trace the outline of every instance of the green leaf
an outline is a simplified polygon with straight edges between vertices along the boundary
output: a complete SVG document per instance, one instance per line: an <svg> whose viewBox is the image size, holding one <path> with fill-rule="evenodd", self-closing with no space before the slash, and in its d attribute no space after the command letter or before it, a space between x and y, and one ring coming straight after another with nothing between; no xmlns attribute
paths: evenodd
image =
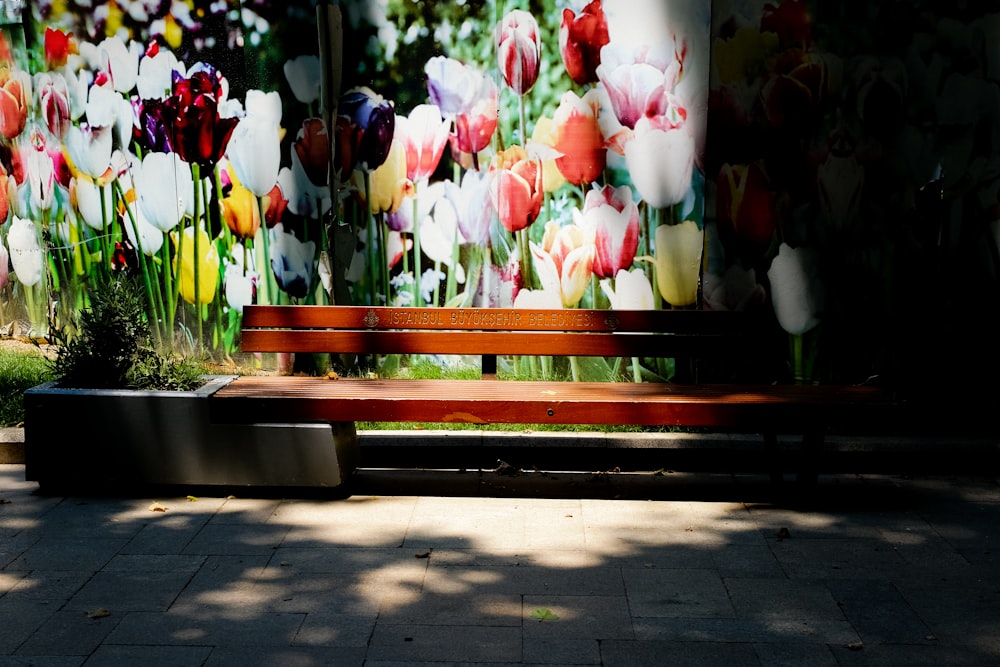
<svg viewBox="0 0 1000 667"><path fill-rule="evenodd" d="M532 619L540 621L555 621L559 619L558 615L554 614L550 609L544 608L537 608L532 612L531 617Z"/></svg>

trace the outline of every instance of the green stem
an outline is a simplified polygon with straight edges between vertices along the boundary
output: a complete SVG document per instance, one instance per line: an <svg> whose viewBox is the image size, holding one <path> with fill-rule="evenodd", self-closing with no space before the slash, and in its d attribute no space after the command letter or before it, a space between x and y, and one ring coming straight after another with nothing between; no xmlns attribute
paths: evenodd
<svg viewBox="0 0 1000 667"><path fill-rule="evenodd" d="M141 235L132 207L125 205L128 222L132 228L136 243L136 252L142 275L147 301L147 314L151 321L151 326L155 334L158 345L163 345L162 320L162 304L158 300L159 293L153 290L146 256L143 250ZM113 183L120 196L125 199L117 178Z"/></svg>
<svg viewBox="0 0 1000 667"><path fill-rule="evenodd" d="M364 188L364 206L366 225L367 269L369 288L370 305L378 305L377 296L377 277L380 273L377 266L378 258L378 249L375 237L374 218L371 212L370 198L371 194L371 176L367 169L363 172Z"/></svg>
<svg viewBox="0 0 1000 667"><path fill-rule="evenodd" d="M634 356L632 357L633 375L633 379L635 383L643 383L642 370L640 365L640 361L639 357Z"/></svg>
<svg viewBox="0 0 1000 667"><path fill-rule="evenodd" d="M413 294L413 306L422 306L421 287L421 247L419 214L417 193L413 196L413 227L414 249L414 271Z"/></svg>
<svg viewBox="0 0 1000 667"><path fill-rule="evenodd" d="M194 283L193 287L194 301L194 309L197 319L197 326L198 332L197 345L199 350L203 344L203 326L200 299L200 268L199 255L200 237L199 233L200 229L199 219L201 214L202 202L202 185L200 173L200 165L193 163L192 168L194 180L194 205L193 228L193 269Z"/></svg>

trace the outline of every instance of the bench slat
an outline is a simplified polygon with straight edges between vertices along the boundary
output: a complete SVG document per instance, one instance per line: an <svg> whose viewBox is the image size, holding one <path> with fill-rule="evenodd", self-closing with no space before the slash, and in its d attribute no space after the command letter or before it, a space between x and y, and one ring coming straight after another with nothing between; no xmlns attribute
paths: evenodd
<svg viewBox="0 0 1000 667"><path fill-rule="evenodd" d="M738 352L742 347L737 340L724 340L718 335L680 335L666 334L498 331L384 330L290 330L259 329L244 331L240 348L246 352L318 352L372 354L543 355L668 357L694 355L710 351L716 355L728 345L730 354Z"/></svg>
<svg viewBox="0 0 1000 667"><path fill-rule="evenodd" d="M256 422L389 421L486 423L621 424L685 426L709 426L779 432L801 432L821 427L830 420L832 408L837 424L876 420L880 408L891 404L891 397L874 386L765 386L641 384L633 383L551 382L479 380L371 380L265 376L241 378L217 392L210 404L214 421L242 422L250 415Z"/></svg>
<svg viewBox="0 0 1000 667"><path fill-rule="evenodd" d="M697 333L706 335L742 333L746 318L745 314L723 311L671 310L588 310L584 309L534 310L529 311L498 308L405 308L350 306L254 306L244 307L242 325L244 329L415 329L446 330L456 328L496 331L556 331Z"/></svg>

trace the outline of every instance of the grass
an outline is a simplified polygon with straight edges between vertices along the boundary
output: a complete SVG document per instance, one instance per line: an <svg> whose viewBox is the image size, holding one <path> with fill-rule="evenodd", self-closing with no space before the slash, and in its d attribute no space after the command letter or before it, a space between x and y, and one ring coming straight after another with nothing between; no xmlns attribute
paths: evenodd
<svg viewBox="0 0 1000 667"><path fill-rule="evenodd" d="M20 425L24 418L23 393L26 389L53 379L50 363L40 352L36 353L0 349L0 427L12 427Z"/></svg>

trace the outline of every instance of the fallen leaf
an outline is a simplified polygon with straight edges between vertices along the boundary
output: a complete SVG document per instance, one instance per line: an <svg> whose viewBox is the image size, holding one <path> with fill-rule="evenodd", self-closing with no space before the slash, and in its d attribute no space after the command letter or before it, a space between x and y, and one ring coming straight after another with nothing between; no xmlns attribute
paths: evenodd
<svg viewBox="0 0 1000 667"><path fill-rule="evenodd" d="M846 645L846 648L853 651L859 651L864 648L864 644L861 642L854 642Z"/></svg>
<svg viewBox="0 0 1000 667"><path fill-rule="evenodd" d="M186 497L189 502L197 502L199 499L200 498L190 495L189 495Z"/></svg>
<svg viewBox="0 0 1000 667"><path fill-rule="evenodd" d="M335 380L339 379L339 375L337 373L333 371L329 371L325 377L329 380Z"/></svg>
<svg viewBox="0 0 1000 667"><path fill-rule="evenodd" d="M787 527L783 527L778 530L775 537L779 540L790 539L790 532Z"/></svg>
<svg viewBox="0 0 1000 667"><path fill-rule="evenodd" d="M164 505L157 501L154 501L149 507L149 511L154 512L166 512L168 508Z"/></svg>
<svg viewBox="0 0 1000 667"><path fill-rule="evenodd" d="M432 550L428 551L423 553L415 554L415 558L420 559L427 559L431 558Z"/></svg>
<svg viewBox="0 0 1000 667"><path fill-rule="evenodd" d="M554 621L559 619L558 615L554 614L550 609L544 608L537 608L531 613L531 618L540 621Z"/></svg>
<svg viewBox="0 0 1000 667"><path fill-rule="evenodd" d="M107 608L99 608L86 613L87 617L91 619L98 619L108 617L112 614Z"/></svg>

